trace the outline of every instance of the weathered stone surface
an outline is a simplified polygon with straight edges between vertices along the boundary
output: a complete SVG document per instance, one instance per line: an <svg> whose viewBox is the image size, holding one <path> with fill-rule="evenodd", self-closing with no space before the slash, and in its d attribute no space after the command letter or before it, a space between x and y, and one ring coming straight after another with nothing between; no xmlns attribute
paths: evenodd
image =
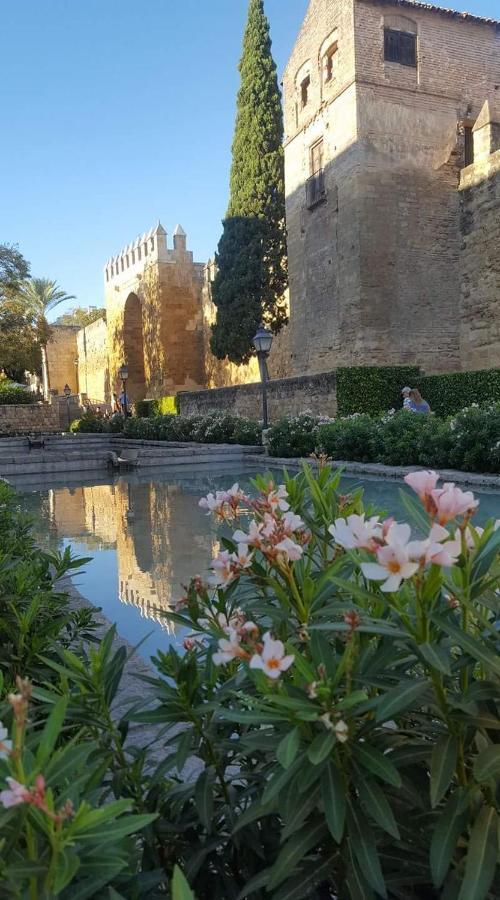
<svg viewBox="0 0 500 900"><path fill-rule="evenodd" d="M463 362L460 355L460 256L462 241L458 179L464 163L465 127L471 127L489 98L492 106L500 83L500 28L496 23L450 14L431 7L374 0L312 0L284 74L285 154L291 316L289 329L293 372L319 372L350 364L420 364L429 372L461 369ZM384 61L384 27L416 35L417 67ZM313 147L319 140L323 141L322 160L326 197L311 209L306 202L306 181L312 173ZM325 80L324 54L329 47L337 47L331 80ZM303 77L310 77L306 106L302 106ZM494 127L487 134L490 151L498 137ZM483 206L477 201L478 237Z"/></svg>
<svg viewBox="0 0 500 900"><path fill-rule="evenodd" d="M274 421L286 414L293 415L308 411L322 415L334 416L337 409L335 373L331 372L316 375L274 380L268 383L268 405L270 421ZM262 388L260 383L256 383L196 392L183 392L179 395L180 411L182 415L208 414L214 412L229 412L259 420L262 416Z"/></svg>
<svg viewBox="0 0 500 900"><path fill-rule="evenodd" d="M28 434L33 433L56 432L61 429L58 409L55 405L27 404L25 405L0 405L0 435Z"/></svg>
<svg viewBox="0 0 500 900"><path fill-rule="evenodd" d="M47 358L49 382L49 388L62 396L66 383L71 388L72 394L78 393L77 364L78 351L77 346L78 326L52 326L52 334L47 346Z"/></svg>

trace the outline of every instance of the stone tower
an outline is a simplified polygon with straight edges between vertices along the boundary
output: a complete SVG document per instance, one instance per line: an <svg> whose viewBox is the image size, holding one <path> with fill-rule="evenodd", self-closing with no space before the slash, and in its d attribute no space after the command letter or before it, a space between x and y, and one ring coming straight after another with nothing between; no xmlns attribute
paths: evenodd
<svg viewBox="0 0 500 900"><path fill-rule="evenodd" d="M290 290L290 336L293 372L321 372L352 364L421 364L428 372L460 369L462 362L461 295L464 214L459 185L461 170L473 164L474 148L487 144L492 153L498 135L493 123L478 121L485 102L500 97L500 23L408 0L311 0L284 76L285 164ZM499 242L491 241L490 278L497 286L496 306L488 314L499 323ZM475 231L468 239L469 251L482 240L477 207ZM473 365L491 365L491 358L477 353ZM493 201L491 177L480 208L486 211L488 190ZM468 278L474 286L482 281L469 265ZM469 301L468 316L481 315L481 309ZM482 119L492 119L489 105ZM477 119L481 135L472 132ZM483 164L483 175L493 163Z"/></svg>
<svg viewBox="0 0 500 900"><path fill-rule="evenodd" d="M129 373L127 393L132 402L145 397L163 396L204 385L202 307L203 265L194 262L192 252L188 251L186 234L180 225L176 227L173 237L173 248L168 249L166 230L159 224L139 237L107 262L104 270L109 366L109 379L112 391L119 388L118 371L123 362L127 362Z"/></svg>

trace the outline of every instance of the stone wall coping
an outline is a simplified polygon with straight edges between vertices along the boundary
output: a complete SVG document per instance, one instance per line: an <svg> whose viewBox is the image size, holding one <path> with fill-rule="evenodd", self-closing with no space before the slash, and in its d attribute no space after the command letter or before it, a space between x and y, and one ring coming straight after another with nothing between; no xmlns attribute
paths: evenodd
<svg viewBox="0 0 500 900"><path fill-rule="evenodd" d="M333 465L337 468L342 468L347 475L357 475L389 480L400 481L408 473L422 470L423 466L392 466L376 463L365 463L350 461L333 460ZM455 470L439 469L440 476L443 481L451 481L477 487L488 487L500 491L500 475L485 473L474 473ZM318 464L314 459L306 458L281 458L265 456L267 468L283 468L299 470L304 462L309 464L316 469ZM248 457L248 461L262 466L262 457Z"/></svg>
<svg viewBox="0 0 500 900"><path fill-rule="evenodd" d="M201 399L211 397L215 400L221 397L234 395L236 393L244 392L248 393L261 392L261 382L253 382L251 383L234 385L223 387L208 389L188 391L179 391L179 398L181 405L183 398L187 399L197 397ZM336 385L336 373L332 371L328 371L323 373L304 375L278 379L270 379L267 384L268 390L273 391L282 388L292 388L296 386L311 384L319 385L322 381L327 385Z"/></svg>

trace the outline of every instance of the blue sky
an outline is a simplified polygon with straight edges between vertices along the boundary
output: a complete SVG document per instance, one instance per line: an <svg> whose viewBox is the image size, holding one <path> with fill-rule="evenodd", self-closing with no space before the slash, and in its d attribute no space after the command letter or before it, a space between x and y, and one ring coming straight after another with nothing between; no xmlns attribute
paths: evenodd
<svg viewBox="0 0 500 900"><path fill-rule="evenodd" d="M82 305L102 304L102 267L106 259L160 218L170 237L177 221L184 226L197 261L208 259L216 247L227 202L231 144L238 84L237 68L248 0L0 0L3 39L0 57L0 76L3 87L0 153L0 242L16 242L32 266L33 275L55 278ZM266 0L276 62L281 74L306 9L308 0ZM498 0L465 0L458 7L480 15L498 17Z"/></svg>

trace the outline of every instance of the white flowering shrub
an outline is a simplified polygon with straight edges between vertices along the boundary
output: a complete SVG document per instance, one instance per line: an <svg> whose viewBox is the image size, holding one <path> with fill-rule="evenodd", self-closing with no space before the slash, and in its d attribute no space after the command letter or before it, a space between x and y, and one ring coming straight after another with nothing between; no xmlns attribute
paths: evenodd
<svg viewBox="0 0 500 900"><path fill-rule="evenodd" d="M171 618L188 630L183 657L173 649L158 656L158 706L133 718L183 726L165 741L179 772L190 757L197 762L196 776L173 789L163 809L164 827L175 832L175 853L199 898L358 898L492 898L498 895L497 855L500 675L498 621L500 522L474 527L477 499L450 483L439 487L436 472L418 472L406 478L420 501L405 500L418 529L363 511L361 491L349 496L339 494L339 476L324 464L316 477L306 465L303 473L279 486L267 475L256 479L256 495L247 497L237 485L204 498L200 504L223 524L225 533L207 581L195 577Z"/></svg>

